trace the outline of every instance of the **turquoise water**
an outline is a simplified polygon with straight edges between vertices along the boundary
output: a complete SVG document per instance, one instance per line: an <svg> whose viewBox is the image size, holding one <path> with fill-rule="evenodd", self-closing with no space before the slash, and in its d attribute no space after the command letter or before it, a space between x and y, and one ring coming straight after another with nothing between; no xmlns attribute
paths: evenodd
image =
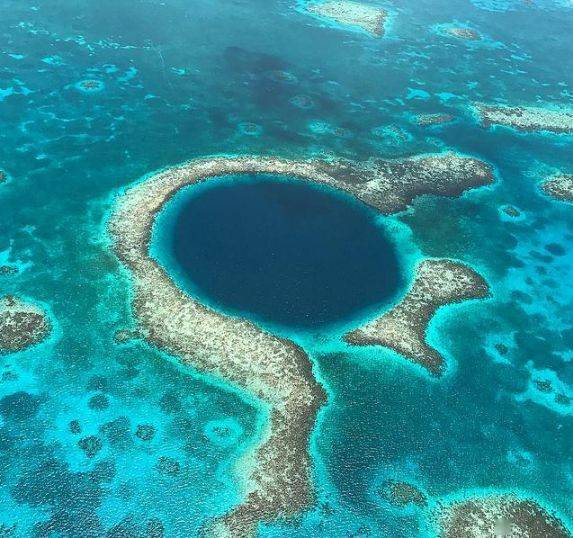
<svg viewBox="0 0 573 538"><path fill-rule="evenodd" d="M395 245L380 223L376 213L349 196L303 182L299 179L265 175L239 176L211 180L200 188L190 188L168 203L155 226L155 241L151 247L158 261L169 269L170 274L178 276L178 284L189 293L236 316L255 318L262 324L279 325L295 330L325 332L325 325L339 324L381 309L396 300L404 281Z"/></svg>
<svg viewBox="0 0 573 538"><path fill-rule="evenodd" d="M1 294L19 294L48 308L56 326L50 341L24 352L0 356L0 523L17 536L160 536L188 536L241 500L230 467L261 431L261 414L255 403L138 342L116 345L114 331L131 326L128 277L111 252L104 225L116 192L144 175L191 158L216 153L277 154L295 159L326 154L360 160L372 156L399 157L450 149L485 159L496 167L497 183L455 199L423 197L403 214L384 220L384 228L399 238L408 276L414 261L425 256L451 257L471 264L491 283L492 299L443 309L430 326L429 339L447 356L446 378L435 382L388 350L350 349L339 341L339 332L293 337L307 349L329 394L311 442L318 501L295 525L265 525L263 536L431 536L425 513L389 506L377 492L388 477L406 479L421 486L433 501L466 489L520 489L554 506L565 518L573 515L572 407L535 388L535 379L551 379L555 390L573 398L573 290L573 219L571 207L542 197L537 183L557 171L573 173L572 135L520 134L506 128L482 129L471 111L472 101L572 105L573 65L570 52L573 7L566 1L519 2L478 0L382 2L392 15L387 35L382 39L324 24L301 13L296 1L209 2L104 0L97 2L0 0L2 47L0 53L0 163L10 180L0 186L0 262L20 267L17 276L0 276ZM476 43L458 40L442 32L447 24L468 25L484 37ZM454 121L433 128L416 125L416 113L452 113ZM499 211L505 203L519 207L523 218L511 220Z"/></svg>

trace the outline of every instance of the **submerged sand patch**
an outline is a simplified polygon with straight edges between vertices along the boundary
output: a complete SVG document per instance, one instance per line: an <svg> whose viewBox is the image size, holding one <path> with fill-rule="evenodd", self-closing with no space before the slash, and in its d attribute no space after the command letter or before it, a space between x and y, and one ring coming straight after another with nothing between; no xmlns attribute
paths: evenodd
<svg viewBox="0 0 573 538"><path fill-rule="evenodd" d="M197 369L242 389L257 398L268 409L269 423L259 444L241 459L237 471L242 481L245 499L239 506L215 522L209 530L215 536L251 536L259 522L287 518L308 507L313 499L309 438L319 409L326 400L325 391L313 375L311 363L305 351L289 340L276 337L247 320L228 317L212 310L181 291L165 271L149 254L153 223L164 205L182 188L219 176L233 174L281 174L300 178L346 191L386 214L404 210L415 197L423 194L456 195L469 188L492 183L492 168L479 160L450 153L396 161L373 160L359 164L348 161L294 161L265 157L216 157L196 160L149 177L131 187L119 196L108 225L117 255L131 273L133 285L133 309L142 335L147 341ZM423 285L441 287L447 274L435 270ZM423 301L417 312L431 307L432 301L419 294L410 297L410 302ZM432 299L442 305L450 297L433 290ZM455 285L451 296L457 300Z"/></svg>

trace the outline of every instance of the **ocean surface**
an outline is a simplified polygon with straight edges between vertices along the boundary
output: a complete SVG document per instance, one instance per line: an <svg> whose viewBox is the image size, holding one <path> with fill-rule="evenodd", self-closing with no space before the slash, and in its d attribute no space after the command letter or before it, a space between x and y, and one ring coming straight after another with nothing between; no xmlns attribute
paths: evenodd
<svg viewBox="0 0 573 538"><path fill-rule="evenodd" d="M391 14L383 38L310 17L298 0L0 0L0 166L9 179L0 185L0 263L18 267L18 275L0 275L0 295L15 294L46 308L55 327L48 341L19 353L0 354L0 536L128 537L195 536L213 517L224 513L242 500L231 466L265 428L257 404L140 341L117 344L115 331L132 327L129 277L112 252L105 225L117 194L128 185L157 170L205 155L250 153L300 159L328 155L361 161L373 157L395 158L449 150L478 157L495 166L496 182L455 199L424 196L399 215L382 218L346 196L292 182L225 180L173 204L159 220L157 254L185 290L224 312L248 317L297 342L311 355L315 374L329 394L310 440L317 504L293 523L262 525L261 537L434 537L427 510L391 506L380 493L386 481L399 479L418 485L433 503L475 490L520 491L556 509L566 521L573 518L573 206L542 196L538 183L557 172L573 174L573 136L482 127L471 108L473 102L573 106L573 4L568 0L436 0L376 1ZM428 339L447 358L446 376L436 381L388 349L347 347L339 336L390 305L411 281L414 264L424 257L449 257L472 265L491 285L491 298L442 308L429 326ZM198 224L225 242L241 241L263 221L267 226L255 237L262 242L279 233L294 233L273 244L278 256L291 261L290 253L323 237L318 249L298 253L301 264L324 264L323 256L344 257L339 238L359 234L348 255L319 282L317 302L307 288L292 309L277 310L284 298L247 293L260 283L251 281L239 298L230 296L223 266L233 253L205 241L181 242ZM238 273L268 260L262 243L256 243L251 261L239 249ZM421 113L448 113L453 122L420 127L414 118ZM474 28L483 38L477 41L457 39L443 30L452 25ZM241 198L241 220L235 228L225 207ZM339 294L329 294L352 268L365 274L352 273ZM509 204L519 208L520 218L510 218L501 209ZM536 381L551 381L553 392L539 391ZM310 271L304 284L313 288L317 273ZM280 278L287 280L292 270L279 266ZM379 262L392 267L391 275L381 272ZM209 221L209 213L226 218Z"/></svg>

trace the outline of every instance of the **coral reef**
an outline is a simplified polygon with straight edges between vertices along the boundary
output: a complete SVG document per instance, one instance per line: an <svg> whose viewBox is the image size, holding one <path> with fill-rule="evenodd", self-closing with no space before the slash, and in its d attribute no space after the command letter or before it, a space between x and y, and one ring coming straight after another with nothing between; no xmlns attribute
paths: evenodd
<svg viewBox="0 0 573 538"><path fill-rule="evenodd" d="M14 352L23 350L44 340L50 334L52 326L50 321L45 311L38 306L27 302L17 297L11 296L5 296L0 299L0 354Z"/></svg>
<svg viewBox="0 0 573 538"><path fill-rule="evenodd" d="M150 343L178 357L185 363L243 389L260 400L268 411L268 425L259 444L243 457L238 469L244 486L244 502L215 523L210 530L213 534L251 536L258 522L288 517L307 507L313 499L308 442L318 409L325 402L325 393L314 377L309 359L303 350L291 342L269 334L249 321L227 317L208 308L182 292L148 253L154 220L167 201L182 188L222 175L268 173L293 176L345 190L383 212L390 213L402 210L418 195L429 193L448 195L458 194L471 187L490 183L493 179L490 167L478 160L447 153L400 161L373 160L362 165L344 161L312 161L298 162L266 157L216 157L192 161L180 167L172 168L145 179L120 195L108 225L117 255L129 269L133 278L133 306L140 330ZM445 270L434 271L426 285L442 288L452 275ZM432 301L425 301L417 312L450 302L437 290ZM454 300L460 300L456 286L452 284Z"/></svg>
<svg viewBox="0 0 573 538"><path fill-rule="evenodd" d="M558 108L534 107L525 106L521 107L516 107L501 105L493 105L477 103L475 108L480 117L482 122L485 127L492 125L502 125L526 132L543 131L548 131L558 134L573 133L573 109Z"/></svg>
<svg viewBox="0 0 573 538"><path fill-rule="evenodd" d="M462 500L445 505L439 504L436 516L440 538L455 538L485 536L502 536L514 538L527 537L569 538L571 534L560 519L554 514L542 507L534 500L521 498L513 494L495 495L491 494Z"/></svg>
<svg viewBox="0 0 573 538"><path fill-rule="evenodd" d="M391 480L386 483L382 492L381 493L384 498L397 507L405 507L412 504L421 508L427 507L427 497L419 488L407 482L395 480Z"/></svg>
<svg viewBox="0 0 573 538"><path fill-rule="evenodd" d="M386 11L378 7L353 1L343 0L329 0L310 5L305 9L312 14L331 19L340 24L358 27L364 30L373 36L378 37L383 36L384 32L384 25L387 15Z"/></svg>
<svg viewBox="0 0 573 538"><path fill-rule="evenodd" d="M558 175L543 182L541 185L542 190L548 195L554 199L566 202L573 202L573 175Z"/></svg>
<svg viewBox="0 0 573 538"><path fill-rule="evenodd" d="M346 334L344 340L353 345L379 345L391 348L413 362L425 368L433 375L438 376L442 374L444 367L444 360L441 354L426 343L426 331L431 318L441 306L470 299L485 298L488 294L488 286L481 276L472 269L463 264L447 260L428 259L420 263L417 269L414 283L401 302L389 311L365 325Z"/></svg>

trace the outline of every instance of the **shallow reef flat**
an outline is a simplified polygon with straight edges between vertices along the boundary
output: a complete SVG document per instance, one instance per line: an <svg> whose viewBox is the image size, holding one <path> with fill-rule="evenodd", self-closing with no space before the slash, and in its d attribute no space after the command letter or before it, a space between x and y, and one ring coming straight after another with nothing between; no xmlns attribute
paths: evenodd
<svg viewBox="0 0 573 538"><path fill-rule="evenodd" d="M426 343L426 333L429 322L437 310L444 305L461 302L466 300L484 298L489 294L488 285L482 277L467 265L449 260L429 259L420 263L416 271L414 283L401 302L389 311L365 325L346 334L344 338L348 343L355 345L380 345L393 349L413 362L427 369L432 375L440 376L444 368L444 359L440 353Z"/></svg>
<svg viewBox="0 0 573 538"><path fill-rule="evenodd" d="M216 521L210 530L213 535L249 536L254 533L258 522L289 517L309 506L313 498L310 470L309 439L318 410L326 400L325 391L313 375L311 363L305 351L290 341L271 335L249 321L225 316L210 309L181 291L149 253L153 225L157 214L180 189L219 176L234 174L283 174L343 190L385 213L401 211L418 195L429 193L447 195L459 194L468 188L490 183L494 179L491 167L475 159L447 153L399 161L372 160L362 165L345 161L295 161L266 157L216 157L192 161L182 166L166 170L143 180L120 195L108 224L117 255L133 276L133 307L142 335L152 344L180 358L183 362L246 391L260 400L268 408L269 420L261 442L243 457L238 470L244 486L244 501L236 508ZM442 288L449 273L434 270L422 289L441 305L448 301L446 294L426 290L431 284ZM454 302L463 292L453 285L448 288ZM432 301L426 301L421 308L409 307L419 313L432 307ZM419 294L410 298L410 303L425 298Z"/></svg>
<svg viewBox="0 0 573 538"><path fill-rule="evenodd" d="M494 172L490 165L478 159L461 155L451 152L445 152L397 160L374 159L361 163L340 160L331 162L316 161L316 168L327 173L331 178L327 182L332 186L349 192L365 203L385 214L391 214L405 210L416 197L427 194L455 197L470 189L491 184L494 180Z"/></svg>
<svg viewBox="0 0 573 538"><path fill-rule="evenodd" d="M340 0L332 0L313 4L311 4L305 8L309 13L332 20L339 24L357 27L376 37L380 37L384 35L384 24L388 15L385 10L379 7L352 1Z"/></svg>
<svg viewBox="0 0 573 538"><path fill-rule="evenodd" d="M19 297L11 296L5 296L0 299L0 354L21 351L41 342L47 338L53 328L46 312L39 306L25 301Z"/></svg>
<svg viewBox="0 0 573 538"><path fill-rule="evenodd" d="M544 508L534 500L511 494L493 494L464 499L447 504L438 504L436 512L436 521L440 538L451 538L489 536L504 536L513 538L530 537L570 538L571 534L557 515Z"/></svg>
<svg viewBox="0 0 573 538"><path fill-rule="evenodd" d="M558 175L544 181L541 185L542 190L549 196L557 200L573 203L573 175Z"/></svg>
<svg viewBox="0 0 573 538"><path fill-rule="evenodd" d="M543 131L547 131L559 134L573 133L573 109L567 108L554 108L527 106L514 107L503 105L495 105L476 103L474 106L484 126L488 127L491 125L502 125L526 132Z"/></svg>

